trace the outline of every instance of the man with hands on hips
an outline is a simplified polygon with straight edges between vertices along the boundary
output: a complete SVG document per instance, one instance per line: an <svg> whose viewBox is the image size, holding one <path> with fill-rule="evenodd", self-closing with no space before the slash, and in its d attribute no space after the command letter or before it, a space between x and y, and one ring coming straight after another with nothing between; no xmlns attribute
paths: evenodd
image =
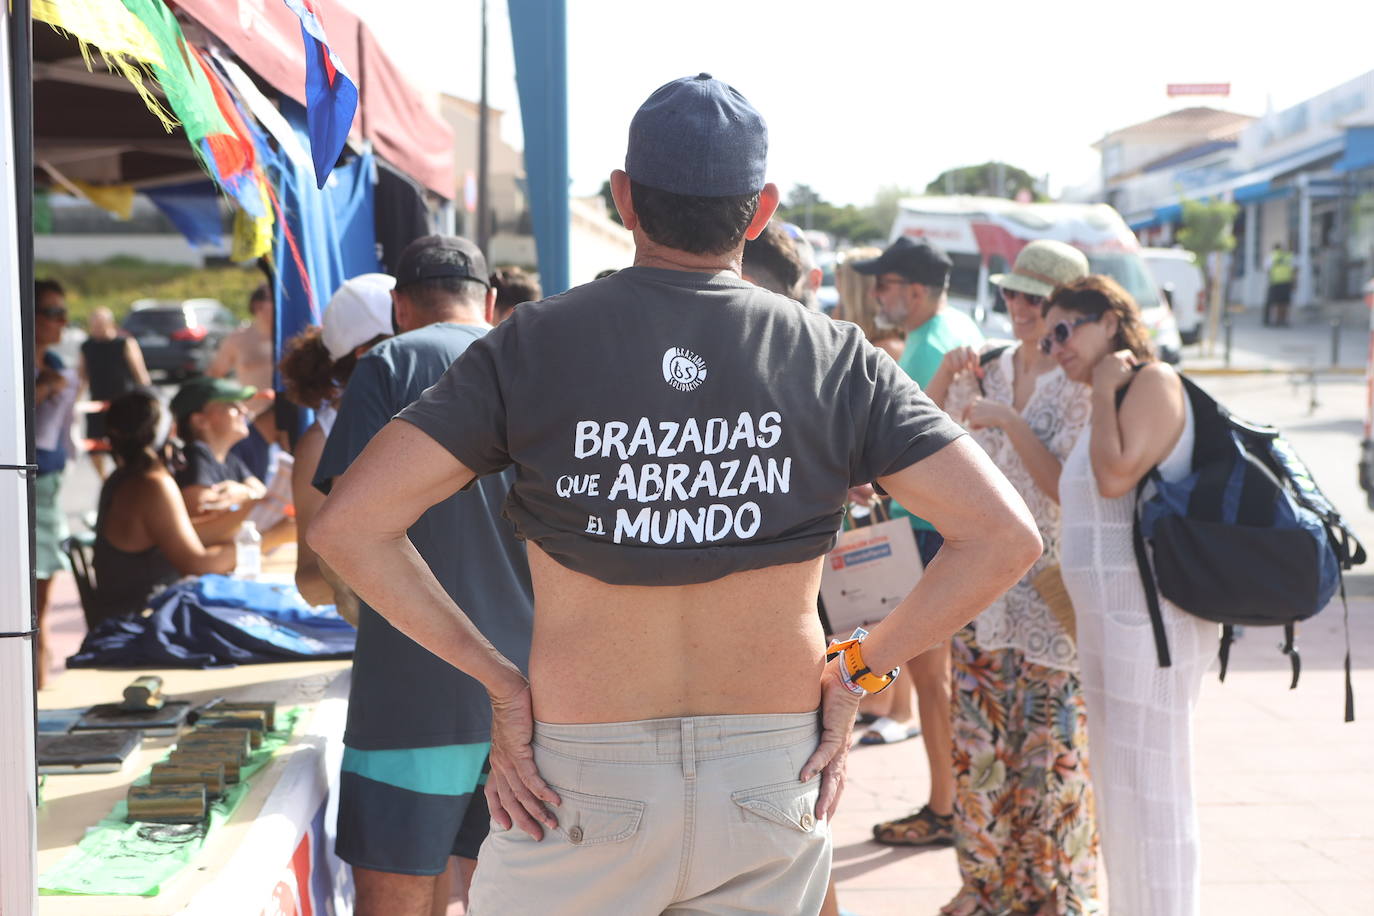
<svg viewBox="0 0 1374 916"><path fill-rule="evenodd" d="M1006 480L893 362L858 331L740 279L743 243L763 230L779 202L777 188L763 179L768 135L762 117L736 89L703 74L670 82L651 95L632 121L625 167L610 176L616 205L637 246L634 267L522 308L458 359L440 381L381 431L337 482L310 530L311 544L366 602L409 636L483 684L493 701L491 772L486 791L495 827L480 851L470 912L817 912L831 868L829 822L842 790L846 752L860 694L888 684L892 668L950 634L1023 574L1041 550L1034 522ZM527 542L536 611L528 678L497 652L438 584L405 535L431 503L511 465L517 473L504 512ZM822 559L833 544L849 486L874 480L939 525L948 543L916 588L870 636L829 661L815 609Z"/></svg>

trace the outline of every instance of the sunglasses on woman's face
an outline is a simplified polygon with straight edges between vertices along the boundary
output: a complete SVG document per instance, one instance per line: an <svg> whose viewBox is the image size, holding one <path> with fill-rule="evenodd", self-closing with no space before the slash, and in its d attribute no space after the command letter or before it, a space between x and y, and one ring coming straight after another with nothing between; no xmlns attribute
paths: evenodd
<svg viewBox="0 0 1374 916"><path fill-rule="evenodd" d="M1072 321L1060 321L1053 326L1049 334L1040 341L1040 349L1043 354L1049 355L1055 345L1063 345L1067 343L1076 329L1085 324L1094 323L1100 320L1102 315L1078 318Z"/></svg>
<svg viewBox="0 0 1374 916"><path fill-rule="evenodd" d="M1004 288L1002 290L1003 298L1009 302L1013 297L1019 297L1025 300L1030 306L1038 308L1044 303L1045 297L1037 295L1029 294L1015 290Z"/></svg>
<svg viewBox="0 0 1374 916"><path fill-rule="evenodd" d="M36 310L38 315L48 319L65 321L68 317L68 313L65 308L58 306L50 306L46 307L41 307Z"/></svg>

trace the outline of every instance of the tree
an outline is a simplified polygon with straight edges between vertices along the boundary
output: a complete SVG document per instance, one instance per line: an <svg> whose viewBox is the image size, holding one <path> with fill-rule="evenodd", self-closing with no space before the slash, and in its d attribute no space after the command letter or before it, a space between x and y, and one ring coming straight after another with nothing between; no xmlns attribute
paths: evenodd
<svg viewBox="0 0 1374 916"><path fill-rule="evenodd" d="M873 223L884 230L883 234L890 230L896 219L900 200L904 198L915 196L915 192L910 189L894 185L887 185L879 188L875 195L873 203L868 209L868 215Z"/></svg>
<svg viewBox="0 0 1374 916"><path fill-rule="evenodd" d="M605 180L598 193L604 200L609 218L618 224L623 225L623 223L617 209L613 197L610 180Z"/></svg>
<svg viewBox="0 0 1374 916"><path fill-rule="evenodd" d="M826 232L842 243L861 243L884 238L891 223L891 217L885 223L875 216L873 207L861 208L851 204L840 206L826 201L808 184L796 184L786 196L784 204L779 207L777 218L804 228ZM895 203L892 211L895 216Z"/></svg>
<svg viewBox="0 0 1374 916"><path fill-rule="evenodd" d="M926 187L926 193L933 195L959 194L1013 198L1021 191L1027 191L1035 201L1043 200L1044 196L1037 190L1035 178L1025 170L1003 163L990 161L979 165L960 167L944 171ZM998 188L999 176L1004 187Z"/></svg>
<svg viewBox="0 0 1374 916"><path fill-rule="evenodd" d="M1183 248L1193 253L1204 270L1208 289L1208 318L1206 332L1206 346L1209 353L1214 345L1223 305L1222 287L1224 274L1219 256L1234 250L1236 243L1233 227L1239 208L1236 204L1221 200L1198 201L1194 200L1182 200L1182 227L1178 234L1178 240Z"/></svg>

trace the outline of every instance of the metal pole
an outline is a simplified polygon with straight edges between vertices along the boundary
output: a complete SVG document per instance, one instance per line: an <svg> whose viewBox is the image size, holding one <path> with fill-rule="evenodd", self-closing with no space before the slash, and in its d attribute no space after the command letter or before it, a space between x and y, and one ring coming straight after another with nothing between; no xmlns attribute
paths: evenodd
<svg viewBox="0 0 1374 916"><path fill-rule="evenodd" d="M1341 323L1340 319L1332 319L1331 324L1331 367L1335 368L1339 366L1340 360Z"/></svg>
<svg viewBox="0 0 1374 916"><path fill-rule="evenodd" d="M1224 367L1230 369L1232 362L1233 324L1229 312L1224 319Z"/></svg>
<svg viewBox="0 0 1374 916"><path fill-rule="evenodd" d="M0 914L37 913L34 646L32 635L37 628L35 582L32 566L34 550L34 445L32 415L34 370L32 204L33 164L31 0L13 0L8 9L0 9L0 51L7 59L0 69L0 275L4 297L13 307L0 309L0 351L13 357L0 362L0 522L0 674L0 825Z"/></svg>
<svg viewBox="0 0 1374 916"><path fill-rule="evenodd" d="M478 135L478 181L477 232L477 244L487 258L490 266L491 216L490 211L488 145L489 116L488 93L488 25L486 0L481 1L480 93Z"/></svg>

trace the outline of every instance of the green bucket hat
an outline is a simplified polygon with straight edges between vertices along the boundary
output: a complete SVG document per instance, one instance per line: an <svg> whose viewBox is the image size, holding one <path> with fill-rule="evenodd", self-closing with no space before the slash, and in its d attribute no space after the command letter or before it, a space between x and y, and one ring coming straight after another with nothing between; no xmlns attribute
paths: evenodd
<svg viewBox="0 0 1374 916"><path fill-rule="evenodd" d="M208 404L214 402L236 403L246 401L257 393L256 387L241 385L231 380L205 377L190 380L183 384L171 401L171 411L175 419L179 422L202 410Z"/></svg>

